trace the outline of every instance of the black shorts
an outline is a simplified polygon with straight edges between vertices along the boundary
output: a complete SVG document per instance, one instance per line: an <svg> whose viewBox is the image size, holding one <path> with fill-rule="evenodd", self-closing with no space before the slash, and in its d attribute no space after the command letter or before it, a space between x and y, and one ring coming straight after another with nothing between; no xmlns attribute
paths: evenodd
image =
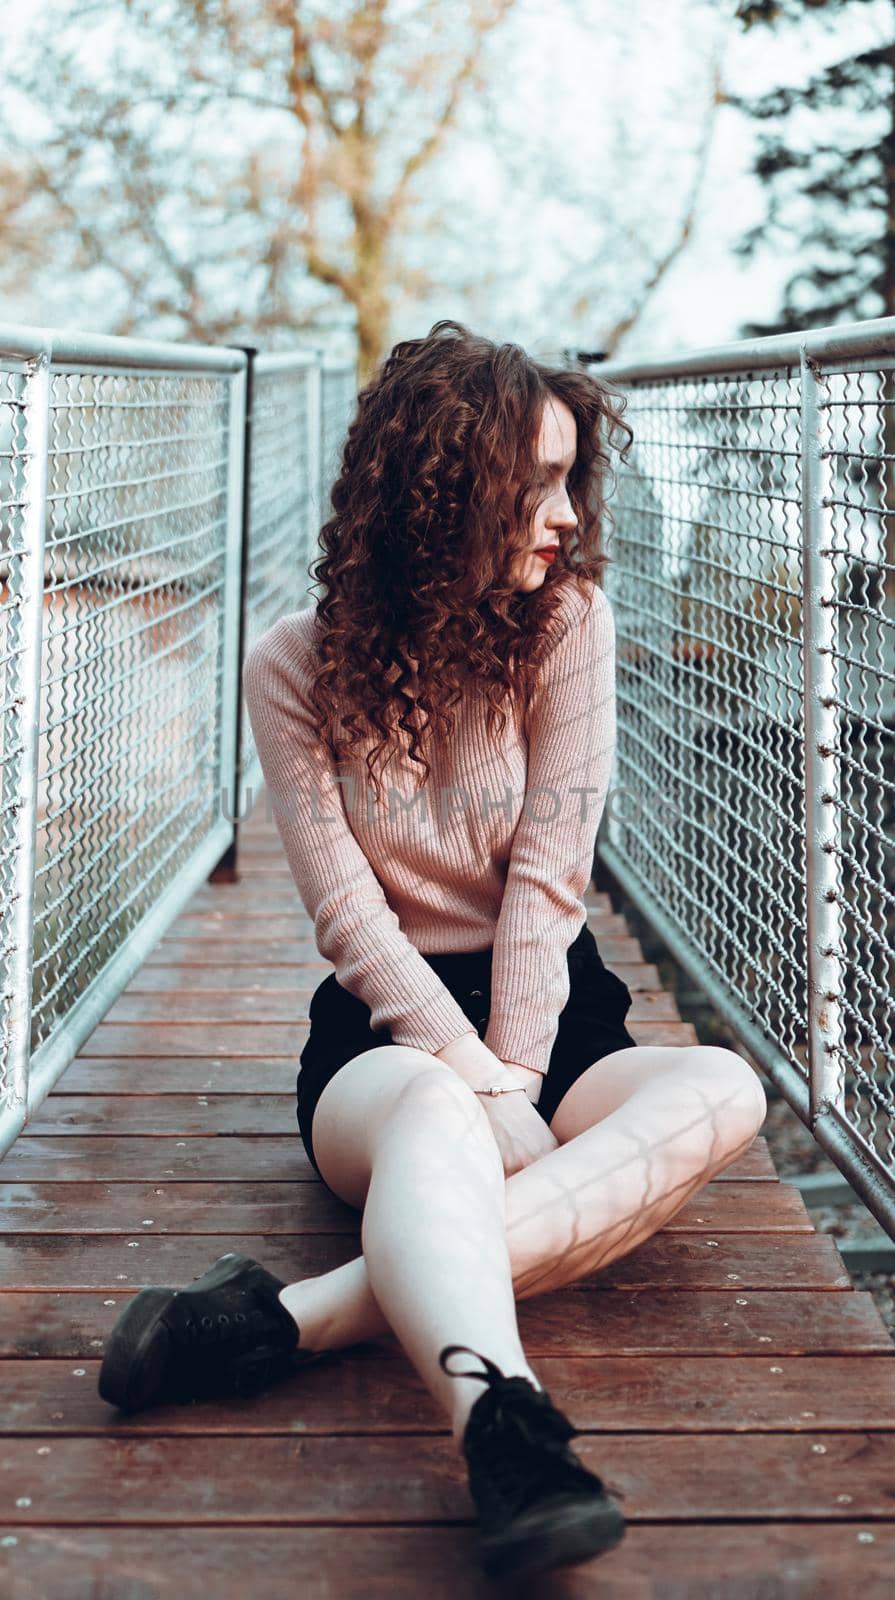
<svg viewBox="0 0 895 1600"><path fill-rule="evenodd" d="M570 987L568 1000L559 1018L558 1030L536 1108L548 1125L566 1091L592 1063L611 1052L637 1045L623 1023L633 1000L625 983L602 962L593 934L586 924L567 951ZM313 1114L324 1087L345 1063L364 1051L393 1042L390 1029L371 1030L369 1007L340 985L332 973L315 990L309 1006L310 1033L299 1058L301 1065L297 1080L297 1119L307 1156L322 1180L313 1152L312 1137ZM490 1006L490 978L492 947L479 951L424 955L468 1017L480 1037L484 1037Z"/></svg>

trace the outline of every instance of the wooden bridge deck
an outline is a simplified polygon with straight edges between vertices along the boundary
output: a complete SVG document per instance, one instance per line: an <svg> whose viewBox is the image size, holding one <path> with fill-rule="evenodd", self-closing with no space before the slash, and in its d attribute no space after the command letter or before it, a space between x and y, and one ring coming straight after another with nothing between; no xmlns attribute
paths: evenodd
<svg viewBox="0 0 895 1600"><path fill-rule="evenodd" d="M240 884L204 886L91 1037L0 1167L3 1213L0 1355L3 1371L0 1591L7 1600L146 1600L158 1596L211 1600L474 1596L493 1593L471 1555L472 1507L447 1424L396 1343L358 1345L254 1400L169 1408L122 1420L95 1392L103 1341L128 1296L147 1283L185 1284L227 1248L243 1249L286 1278L319 1273L359 1253L359 1217L320 1186L299 1144L293 1086L310 993L324 974L273 829L259 808L242 833ZM895 1349L869 1294L854 1291L832 1239L817 1235L796 1188L779 1180L761 1136L735 1166L704 1187L660 1233L586 1282L519 1304L521 1333L539 1378L582 1430L575 1449L623 1495L629 1533L617 1550L551 1579L545 1592L592 1596L813 1596L860 1588L863 1600L893 1592L895 1572ZM638 1041L683 1042L695 1037L605 899L591 894L592 924L605 960L625 977L635 998L629 1023Z"/></svg>

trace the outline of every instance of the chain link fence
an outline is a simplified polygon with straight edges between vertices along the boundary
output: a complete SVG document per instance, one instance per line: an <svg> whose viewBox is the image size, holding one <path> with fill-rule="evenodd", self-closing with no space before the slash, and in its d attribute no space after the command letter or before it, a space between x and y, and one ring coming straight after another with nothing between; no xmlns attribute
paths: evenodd
<svg viewBox="0 0 895 1600"><path fill-rule="evenodd" d="M895 720L895 318L755 341L652 364L580 361L624 392L635 442L617 471L607 584L618 630L618 752L601 857L692 978L702 987L890 1235L895 1236L895 764L892 757Z"/></svg>
<svg viewBox="0 0 895 1600"><path fill-rule="evenodd" d="M0 738L0 1152L5 1151L164 932L234 841L234 807L225 803L254 761L239 691L245 649L278 615L305 604L323 494L322 461L334 463L354 395L355 369L312 352L257 357L238 349L59 334L0 325ZM325 438L321 392L329 395Z"/></svg>

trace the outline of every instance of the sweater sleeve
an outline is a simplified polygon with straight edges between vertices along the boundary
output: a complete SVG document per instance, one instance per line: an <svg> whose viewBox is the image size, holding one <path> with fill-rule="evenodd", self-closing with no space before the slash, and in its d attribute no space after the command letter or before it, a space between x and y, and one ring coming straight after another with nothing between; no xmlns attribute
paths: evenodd
<svg viewBox="0 0 895 1600"><path fill-rule="evenodd" d="M280 837L301 901L314 924L316 944L322 956L333 964L337 981L370 1007L372 1029L389 1028L394 1042L434 1052L474 1028L452 994L402 930L371 865L352 832L331 752L315 736L307 686L306 649L293 633L290 617L284 617L257 640L245 658L242 680L248 714Z"/></svg>
<svg viewBox="0 0 895 1600"><path fill-rule="evenodd" d="M513 1062L542 1073L547 1070L562 1011L569 996L568 949L587 919L582 897L591 877L595 841L608 790L616 739L615 674L615 626L609 600L594 583L585 597L573 581L557 616L561 636L545 660L531 704L526 798L512 841L506 882L494 938L490 1015L483 1042L504 1062Z"/></svg>

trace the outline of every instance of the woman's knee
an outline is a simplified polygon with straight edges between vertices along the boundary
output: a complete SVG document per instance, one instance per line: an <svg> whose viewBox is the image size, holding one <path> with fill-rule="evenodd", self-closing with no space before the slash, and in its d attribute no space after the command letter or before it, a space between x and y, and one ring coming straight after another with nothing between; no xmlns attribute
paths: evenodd
<svg viewBox="0 0 895 1600"><path fill-rule="evenodd" d="M314 1113L313 1130L315 1158L327 1184L351 1205L362 1209L376 1156L389 1132L398 1125L410 1129L418 1137L430 1127L437 1139L465 1140L467 1148L479 1149L484 1161L492 1159L504 1182L502 1160L481 1101L448 1064L426 1051L399 1045L384 1045L367 1051L345 1064L323 1090Z"/></svg>
<svg viewBox="0 0 895 1600"><path fill-rule="evenodd" d="M767 1097L756 1069L742 1056L738 1056L735 1050L723 1050L712 1045L705 1048L711 1048L717 1073L723 1077L745 1109L750 1106L757 1126L761 1126L767 1116Z"/></svg>
<svg viewBox="0 0 895 1600"><path fill-rule="evenodd" d="M420 1074L451 1071L446 1064L424 1051L405 1046L388 1044L370 1049L346 1062L324 1087L315 1110L314 1135L316 1144L318 1120L321 1128L328 1123L345 1133L353 1129L363 1138L393 1111L406 1087Z"/></svg>
<svg viewBox="0 0 895 1600"><path fill-rule="evenodd" d="M719 1097L736 1112L746 1131L751 1127L753 1133L758 1131L767 1116L767 1100L758 1074L744 1057L724 1047L702 1046L700 1052L717 1088Z"/></svg>
<svg viewBox="0 0 895 1600"><path fill-rule="evenodd" d="M370 1178L373 1153L381 1131L391 1117L406 1087L421 1074L452 1071L447 1065L423 1050L391 1044L372 1048L346 1062L324 1087L314 1110L312 1131L315 1157L326 1182L340 1196L356 1207L362 1206Z"/></svg>
<svg viewBox="0 0 895 1600"><path fill-rule="evenodd" d="M505 1181L501 1155L482 1102L473 1089L450 1067L436 1057L427 1057L431 1070L424 1068L410 1076L397 1094L389 1116L381 1130L381 1136L406 1123L419 1135L424 1131L452 1148L477 1151L493 1167L501 1182Z"/></svg>

